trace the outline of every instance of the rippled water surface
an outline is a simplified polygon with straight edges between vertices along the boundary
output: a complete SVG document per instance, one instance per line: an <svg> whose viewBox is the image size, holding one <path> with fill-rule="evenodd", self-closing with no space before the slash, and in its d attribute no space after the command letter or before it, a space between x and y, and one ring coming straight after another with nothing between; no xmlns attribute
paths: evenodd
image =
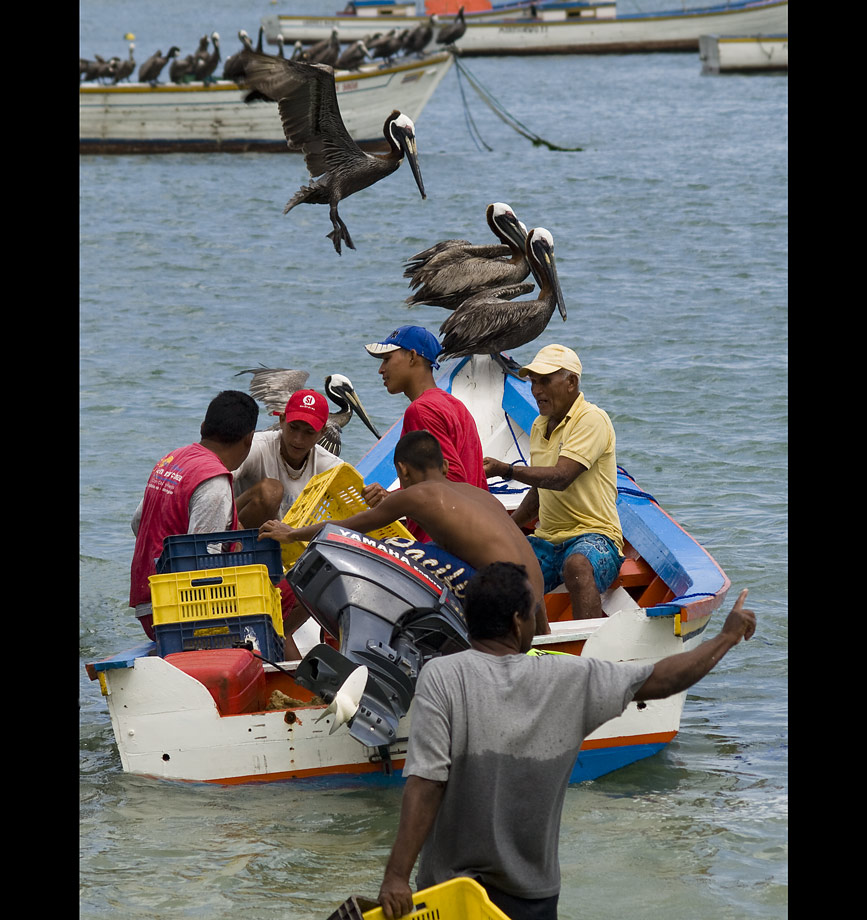
<svg viewBox="0 0 867 920"><path fill-rule="evenodd" d="M406 308L401 260L436 240L457 236L486 242L485 206L507 200L526 224L551 230L569 317L514 354L528 360L542 343L563 342L581 354L585 395L609 411L617 430L619 462L713 554L759 616L759 632L689 693L680 733L664 753L607 777L568 790L561 832L562 918L779 918L787 915L787 77L701 77L698 54L471 59L465 65L520 123L570 153L534 146L499 120L452 70L416 122L427 200L422 201L406 168L340 207L358 249L338 257L331 248L326 208L302 207L283 217L283 204L306 179L303 161L287 154L80 157L80 916L323 919L349 894L375 895L396 826L400 789L304 782L238 789L161 783L122 774L103 698L82 665L140 641L140 629L125 607L133 539L128 523L153 462L168 449L196 440L204 408L217 391L247 384L236 372L260 364L308 368L314 386L332 371L349 375L378 427L387 428L406 403L385 393L363 346L410 320L435 329L445 316L434 307ZM188 54L205 31L219 30L226 55L234 51L239 27L253 33L265 13L312 8L303 4L83 0L81 7L81 55L126 54L125 32L135 32L138 60L173 43ZM372 444L366 428L352 423L345 433L344 457L353 461ZM312 0L320 13L340 4ZM469 133L470 117L485 144Z"/></svg>

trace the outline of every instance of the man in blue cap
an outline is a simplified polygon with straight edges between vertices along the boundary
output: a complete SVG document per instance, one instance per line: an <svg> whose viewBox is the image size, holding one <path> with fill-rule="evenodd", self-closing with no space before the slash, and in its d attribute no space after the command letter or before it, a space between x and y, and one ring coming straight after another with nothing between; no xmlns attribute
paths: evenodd
<svg viewBox="0 0 867 920"><path fill-rule="evenodd" d="M403 393L411 402L405 412L401 436L410 431L427 430L438 440L448 467L446 475L450 481L469 483L483 489L488 490L481 446L475 421L461 401L437 386L432 372L439 367L437 358L442 349L436 337L423 327L407 325L398 328L382 341L364 346L370 355L381 359L379 370L384 385L390 394ZM372 484L365 488L364 498L371 505L376 504L386 492L382 485ZM415 524L408 528L418 541L426 541L429 537Z"/></svg>

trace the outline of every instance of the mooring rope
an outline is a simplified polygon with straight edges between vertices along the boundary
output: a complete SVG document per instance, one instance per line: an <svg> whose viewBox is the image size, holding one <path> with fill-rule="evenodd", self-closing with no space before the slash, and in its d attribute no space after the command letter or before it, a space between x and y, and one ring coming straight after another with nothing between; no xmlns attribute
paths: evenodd
<svg viewBox="0 0 867 920"><path fill-rule="evenodd" d="M573 152L582 151L583 147L564 147L556 145L542 138L533 132L507 111L491 93L470 73L457 55L455 55L455 64L467 119L471 121L460 78L462 74L480 97L492 110L497 116L517 132L529 140L536 146L543 145L554 151ZM481 140L478 130L473 122L473 127ZM481 141L487 149L492 150L490 146Z"/></svg>

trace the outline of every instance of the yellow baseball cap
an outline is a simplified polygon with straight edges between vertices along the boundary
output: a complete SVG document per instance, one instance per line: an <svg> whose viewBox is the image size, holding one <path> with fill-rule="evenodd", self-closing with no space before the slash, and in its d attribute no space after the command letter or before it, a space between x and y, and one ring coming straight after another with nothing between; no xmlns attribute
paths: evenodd
<svg viewBox="0 0 867 920"><path fill-rule="evenodd" d="M545 375L550 374L562 369L575 373L580 377L582 371L582 367L579 357L573 350L558 344L553 344L544 347L538 352L531 363L519 369L518 373L521 378L525 377L530 373Z"/></svg>

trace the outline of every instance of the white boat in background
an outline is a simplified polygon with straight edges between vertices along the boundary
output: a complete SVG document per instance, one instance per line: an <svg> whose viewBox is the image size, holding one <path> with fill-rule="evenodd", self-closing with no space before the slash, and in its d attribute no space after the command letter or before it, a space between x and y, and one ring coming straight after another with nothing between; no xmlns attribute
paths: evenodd
<svg viewBox="0 0 867 920"><path fill-rule="evenodd" d="M114 85L87 83L80 84L80 153L247 152L285 152L289 151L275 103L260 101L247 104L242 100L247 91L231 81L173 84L122 83ZM338 71L334 74L341 114L351 137L368 150L386 146L382 133L384 120L396 108L417 122L427 102L452 65L453 55L447 51L425 57L402 58L392 64L369 64L356 71Z"/></svg>
<svg viewBox="0 0 867 920"><path fill-rule="evenodd" d="M699 53L703 73L709 74L732 73L780 73L788 71L788 34L770 35L704 35L700 36Z"/></svg>
<svg viewBox="0 0 867 920"><path fill-rule="evenodd" d="M706 7L618 15L615 3L544 2L512 5L465 13L466 30L455 46L462 56L579 53L621 53L667 51L697 51L702 34L779 34L788 32L788 0L730 0ZM318 41L330 36L335 29L341 42L349 42L391 29L412 29L428 20L426 15L404 15L405 5L372 4L377 14L357 3L355 9L332 16L308 15L267 15L262 20L266 41L276 44L280 35L285 43ZM453 18L451 13L437 14L441 25ZM438 47L432 41L428 48Z"/></svg>

